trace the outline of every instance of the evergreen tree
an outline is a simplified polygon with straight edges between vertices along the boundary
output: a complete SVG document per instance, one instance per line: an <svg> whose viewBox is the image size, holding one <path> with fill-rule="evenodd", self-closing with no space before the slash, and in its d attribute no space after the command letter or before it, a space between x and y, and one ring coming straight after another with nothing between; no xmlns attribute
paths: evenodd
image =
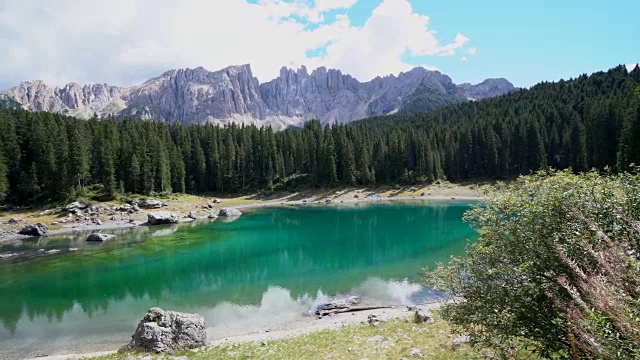
<svg viewBox="0 0 640 360"><path fill-rule="evenodd" d="M0 201L4 200L6 196L9 189L8 174L8 168L2 152L0 152Z"/></svg>
<svg viewBox="0 0 640 360"><path fill-rule="evenodd" d="M83 140L80 133L80 127L70 122L68 127L69 149L69 163L67 168L66 181L68 187L79 191L87 180L89 175L89 156L86 143Z"/></svg>
<svg viewBox="0 0 640 360"><path fill-rule="evenodd" d="M574 113L571 123L570 137L571 141L570 153L571 155L570 165L572 170L576 172L584 171L588 167L587 160L586 135L585 128L580 119L578 114Z"/></svg>
<svg viewBox="0 0 640 360"><path fill-rule="evenodd" d="M640 165L640 95L634 95L624 115L623 128L619 146L617 162L617 168L622 171L628 170L631 164Z"/></svg>
<svg viewBox="0 0 640 360"><path fill-rule="evenodd" d="M337 184L337 176L336 155L333 137L329 126L325 126L324 137L322 149L322 173L323 175L321 179L327 184L331 186Z"/></svg>
<svg viewBox="0 0 640 360"><path fill-rule="evenodd" d="M140 189L141 177L141 171L140 164L137 157L135 153L132 155L129 172L129 189L134 193L138 193Z"/></svg>

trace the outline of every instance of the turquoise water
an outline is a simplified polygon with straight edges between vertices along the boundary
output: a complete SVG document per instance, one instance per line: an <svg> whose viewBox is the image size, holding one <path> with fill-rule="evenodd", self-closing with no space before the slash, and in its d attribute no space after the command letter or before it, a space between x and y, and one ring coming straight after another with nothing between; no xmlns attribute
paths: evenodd
<svg viewBox="0 0 640 360"><path fill-rule="evenodd" d="M180 311L197 312L205 316L210 338L218 338L271 327L297 320L316 304L338 294L358 294L365 303L397 305L426 301L437 295L419 286L423 268L463 253L467 240L475 237L474 231L460 219L470 204L452 201L397 204L363 204L344 206L317 206L270 208L252 211L231 222L220 221L177 227L144 228L133 231L119 231L116 240L103 244L86 244L84 234L29 240L0 247L0 253L17 255L0 261L0 359L111 349L127 342L138 321L148 308L155 306Z"/></svg>

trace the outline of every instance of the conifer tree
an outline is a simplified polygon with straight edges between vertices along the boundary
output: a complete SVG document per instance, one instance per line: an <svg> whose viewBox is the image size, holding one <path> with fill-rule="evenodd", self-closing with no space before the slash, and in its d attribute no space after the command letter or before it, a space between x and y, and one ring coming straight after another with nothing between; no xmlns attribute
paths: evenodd
<svg viewBox="0 0 640 360"><path fill-rule="evenodd" d="M0 201L4 200L6 196L9 189L8 176L8 168L4 157L1 151L0 153Z"/></svg>
<svg viewBox="0 0 640 360"><path fill-rule="evenodd" d="M584 171L587 167L586 129L582 123L578 114L574 113L571 123L570 137L571 141L570 154L570 165L572 170L576 172Z"/></svg>

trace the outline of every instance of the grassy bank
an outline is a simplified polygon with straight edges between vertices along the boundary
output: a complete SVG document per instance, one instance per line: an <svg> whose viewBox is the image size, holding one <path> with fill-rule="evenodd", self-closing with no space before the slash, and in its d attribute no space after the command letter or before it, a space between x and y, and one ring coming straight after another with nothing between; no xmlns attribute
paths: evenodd
<svg viewBox="0 0 640 360"><path fill-rule="evenodd" d="M455 347L451 344L457 336L452 334L450 327L436 316L436 322L432 324L416 324L406 319L398 319L385 322L376 327L365 324L348 325L337 329L319 331L290 338L253 342L235 343L208 347L196 352L186 352L175 355L193 359L302 359L389 359L416 358L439 359L487 359L495 356L491 350L474 348L467 344ZM128 354L112 354L94 358L94 360L122 360L147 356L147 353L136 356ZM514 353L515 356L526 355L531 359L536 359L530 354ZM158 359L173 358L170 356L153 356Z"/></svg>

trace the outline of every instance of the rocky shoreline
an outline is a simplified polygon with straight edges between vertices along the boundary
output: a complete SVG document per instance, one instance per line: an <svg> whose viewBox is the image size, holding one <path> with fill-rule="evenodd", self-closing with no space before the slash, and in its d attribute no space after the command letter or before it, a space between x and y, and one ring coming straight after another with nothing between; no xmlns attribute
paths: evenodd
<svg viewBox="0 0 640 360"><path fill-rule="evenodd" d="M45 207L26 216L14 215L15 211L0 212L0 244L25 239L39 235L51 236L78 233L88 233L122 229L131 229L143 226L150 226L169 223L174 224L185 223L224 216L236 218L241 214L240 210L269 207L286 206L329 205L351 204L394 201L447 200L473 201L483 199L478 191L464 188L446 187L442 190L453 190L451 191L420 191L424 189L411 188L417 195L384 195L364 190L343 190L320 195L314 194L303 198L291 195L273 199L239 202L232 199L199 198L199 203L175 202L164 202L154 199L139 200L135 199L125 204L99 203L90 205L82 202L74 202L57 209ZM46 226L57 227L43 234L23 235L20 231L27 226L39 224ZM173 219L157 219L155 214ZM245 199L251 199L256 196L249 196ZM45 220L39 219L45 216Z"/></svg>

